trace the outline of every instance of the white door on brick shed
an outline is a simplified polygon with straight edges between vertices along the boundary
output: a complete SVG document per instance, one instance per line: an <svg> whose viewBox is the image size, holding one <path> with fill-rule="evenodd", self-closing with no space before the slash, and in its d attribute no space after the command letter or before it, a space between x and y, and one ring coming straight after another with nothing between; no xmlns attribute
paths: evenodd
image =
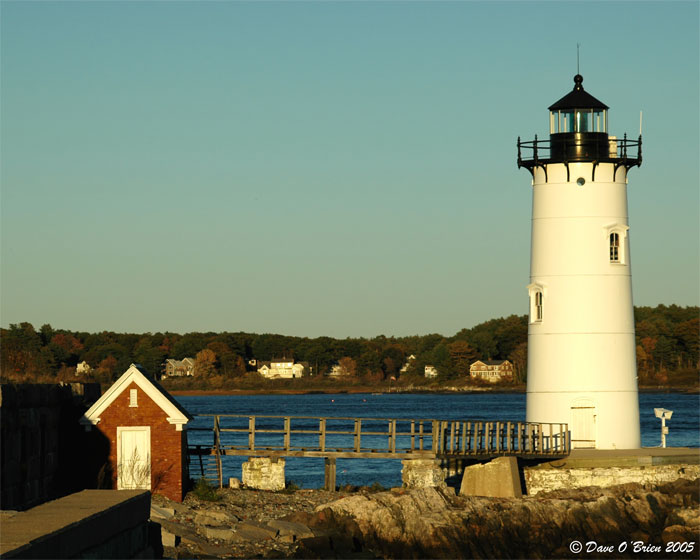
<svg viewBox="0 0 700 560"><path fill-rule="evenodd" d="M571 408L571 444L572 448L596 448L597 439L596 428L596 410L593 402L586 399L582 399L574 402Z"/></svg>
<svg viewBox="0 0 700 560"><path fill-rule="evenodd" d="M150 427L117 427L117 489L151 489L151 460Z"/></svg>

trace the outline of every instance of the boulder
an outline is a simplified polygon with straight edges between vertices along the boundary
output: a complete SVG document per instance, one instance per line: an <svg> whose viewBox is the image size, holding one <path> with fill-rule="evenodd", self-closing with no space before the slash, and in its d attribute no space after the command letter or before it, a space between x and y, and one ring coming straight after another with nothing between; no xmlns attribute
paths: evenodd
<svg viewBox="0 0 700 560"><path fill-rule="evenodd" d="M292 542L298 539L314 537L313 531L307 526L303 524L279 519L275 519L267 523L267 526L277 530L276 537L293 537Z"/></svg>
<svg viewBox="0 0 700 560"><path fill-rule="evenodd" d="M526 497L522 498L497 498L456 496L451 488L421 488L398 493L386 492L369 495L354 495L320 507L305 521L312 530L322 529L328 533L328 539L303 539L300 555L316 553L327 541L337 557L356 554L360 550L386 558L493 558L526 557L530 558L571 557L569 546L573 540L595 541L605 546L632 540L662 545L662 534L666 526L669 535L686 538L675 526L691 529L693 522L684 511L689 505L697 513L698 499L694 490L684 492L682 488L666 493L658 489L647 489L638 484L629 484L621 487L577 489L570 498L563 491L555 498ZM342 550L343 542L348 549Z"/></svg>
<svg viewBox="0 0 700 560"><path fill-rule="evenodd" d="M202 536L208 539L230 542L240 541L243 538L236 532L229 528L205 526L197 527L197 532Z"/></svg>
<svg viewBox="0 0 700 560"><path fill-rule="evenodd" d="M172 508L161 507L151 503L150 515L151 519L170 519L174 518L175 510Z"/></svg>
<svg viewBox="0 0 700 560"><path fill-rule="evenodd" d="M195 525L202 525L219 527L222 526L230 526L231 520L228 513L210 510L207 510L196 513L194 520Z"/></svg>
<svg viewBox="0 0 700 560"><path fill-rule="evenodd" d="M278 530L262 523L250 522L240 522L235 527L236 534L241 538L249 540L265 540L275 538L277 534Z"/></svg>

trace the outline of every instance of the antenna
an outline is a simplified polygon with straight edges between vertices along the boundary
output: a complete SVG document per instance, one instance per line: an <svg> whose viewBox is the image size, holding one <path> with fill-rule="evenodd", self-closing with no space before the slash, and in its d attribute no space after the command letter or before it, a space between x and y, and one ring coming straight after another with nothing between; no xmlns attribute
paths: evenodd
<svg viewBox="0 0 700 560"><path fill-rule="evenodd" d="M580 74L580 53L579 48L580 50L580 45L581 44L577 43L577 74L581 75Z"/></svg>
<svg viewBox="0 0 700 560"><path fill-rule="evenodd" d="M640 116L639 131L639 135L641 138L642 134L642 110L640 110Z"/></svg>

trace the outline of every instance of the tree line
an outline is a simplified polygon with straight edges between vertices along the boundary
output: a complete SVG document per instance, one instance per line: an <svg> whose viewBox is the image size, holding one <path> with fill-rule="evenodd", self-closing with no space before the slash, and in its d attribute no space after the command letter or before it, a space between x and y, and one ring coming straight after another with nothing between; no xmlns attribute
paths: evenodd
<svg viewBox="0 0 700 560"><path fill-rule="evenodd" d="M135 334L110 332L92 333L63 330L44 323L38 330L26 322L0 329L0 374L3 381L32 381L37 382L76 381L76 365L86 361L92 370L78 377L110 384L133 363L139 363L150 373L156 374L163 371L165 359L195 358L195 379L217 379L220 386L228 381L257 375L249 364L251 360L268 360L284 357L307 363L311 374L320 377L338 363L350 377L362 378L370 384L406 378L418 380L423 377L425 365L433 365L439 373L436 384L468 376L470 364L477 359L510 360L515 366L515 384L526 380L528 316L512 315L504 318L493 319L470 328L461 330L451 337L435 334L395 337L354 338L336 339L329 337L308 338L271 334L197 332L182 334L168 332ZM660 306L635 308L638 371L641 384L697 384L699 360L699 307Z"/></svg>

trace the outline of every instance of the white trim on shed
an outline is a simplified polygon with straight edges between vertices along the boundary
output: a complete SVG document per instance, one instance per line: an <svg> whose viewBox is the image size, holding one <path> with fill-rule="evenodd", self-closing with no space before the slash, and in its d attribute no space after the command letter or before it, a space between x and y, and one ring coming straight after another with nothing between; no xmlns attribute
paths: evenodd
<svg viewBox="0 0 700 560"><path fill-rule="evenodd" d="M182 431L184 425L192 418L185 410L171 401L163 392L160 387L147 377L137 364L131 364L124 374L112 385L92 407L86 411L80 421L87 431L100 422L100 416L129 386L133 382L166 413L168 422L175 425L177 431Z"/></svg>

